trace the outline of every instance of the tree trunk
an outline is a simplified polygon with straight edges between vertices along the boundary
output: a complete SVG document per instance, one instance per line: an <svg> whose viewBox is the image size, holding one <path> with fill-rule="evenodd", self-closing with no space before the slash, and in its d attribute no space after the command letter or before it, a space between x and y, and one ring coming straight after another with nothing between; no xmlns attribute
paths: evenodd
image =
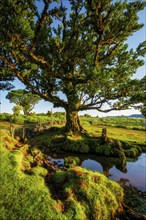
<svg viewBox="0 0 146 220"><path fill-rule="evenodd" d="M66 110L66 122L65 129L67 132L78 133L82 133L86 131L85 128L84 130L82 126L81 126L79 118L78 113L77 111L72 111Z"/></svg>
<svg viewBox="0 0 146 220"><path fill-rule="evenodd" d="M101 139L102 139L103 144L107 142L107 132L106 128L103 128L102 131Z"/></svg>

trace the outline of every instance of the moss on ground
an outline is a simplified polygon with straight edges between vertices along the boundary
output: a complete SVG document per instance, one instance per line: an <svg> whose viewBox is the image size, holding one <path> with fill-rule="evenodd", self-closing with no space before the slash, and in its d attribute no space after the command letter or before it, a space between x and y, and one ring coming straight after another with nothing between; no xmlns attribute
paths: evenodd
<svg viewBox="0 0 146 220"><path fill-rule="evenodd" d="M72 135L64 134L62 128L51 128L51 129L44 133L32 139L33 144L38 146L43 152L48 154L53 151L58 153L64 151L66 151L76 153L94 153L98 155L116 157L124 159L124 155L128 157L134 158L140 155L141 152L146 150L146 148L145 143L138 143L134 141L117 140L110 137L110 134L107 139L103 144L103 142L101 136L96 136L93 134ZM139 132L141 131L137 131L135 132ZM126 128L125 131L127 132Z"/></svg>
<svg viewBox="0 0 146 220"><path fill-rule="evenodd" d="M52 176L51 183L55 186L55 190L54 194L59 194L59 198L60 200L60 195L64 195L63 200L65 206L64 209L68 208L68 212L66 213L69 220L70 213L72 213L72 218L75 219L114 219L116 212L121 212L122 208L121 204L123 196L121 189L117 183L113 181L109 181L105 176L99 173L86 170L79 167L75 167L66 171L66 172L59 170Z"/></svg>
<svg viewBox="0 0 146 220"><path fill-rule="evenodd" d="M1 156L0 177L0 188L1 186L0 195L0 219L5 220L10 219L14 220L18 219L37 220L47 219L52 220L77 220L94 219L92 220L101 219L99 220L115 219L116 214L122 211L123 190L116 182L109 180L102 174L86 170L79 167L75 167L64 171L49 172L46 168L42 167L39 163L32 164L40 160L34 158L37 156L41 158L42 154L35 149L29 153L30 147L21 145L7 134L3 132L1 138L0 152ZM3 142L7 136L8 140L12 144L11 149ZM7 145L9 145L8 141Z"/></svg>

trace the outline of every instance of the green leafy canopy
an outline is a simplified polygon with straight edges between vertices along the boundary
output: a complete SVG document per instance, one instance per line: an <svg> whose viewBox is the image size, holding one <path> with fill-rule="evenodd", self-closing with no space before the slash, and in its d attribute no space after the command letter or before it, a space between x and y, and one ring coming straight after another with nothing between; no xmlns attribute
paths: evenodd
<svg viewBox="0 0 146 220"><path fill-rule="evenodd" d="M131 78L136 72L137 68L145 64L142 58L146 51L146 42L142 42L135 51L133 49L129 50L126 41L132 34L142 28L144 24L139 24L139 18L137 13L146 6L146 2L138 0L134 1L90 0L51 1L45 0L38 1L28 0L6 0L0 2L0 12L1 16L0 21L0 75L6 77L11 74L25 84L29 90L38 95L45 100L53 102L55 107L62 107L67 111L79 111L93 109L105 112L112 110L125 109L135 102L130 98L138 87L138 80L132 80Z"/></svg>
<svg viewBox="0 0 146 220"><path fill-rule="evenodd" d="M23 110L23 111L25 115L29 115L31 111L32 111L34 107L41 99L38 95L34 94L32 94L32 93L25 90L20 89L18 90L12 90L9 92L8 93L6 97L11 103L15 103L16 105L14 109L14 111L18 111Z"/></svg>

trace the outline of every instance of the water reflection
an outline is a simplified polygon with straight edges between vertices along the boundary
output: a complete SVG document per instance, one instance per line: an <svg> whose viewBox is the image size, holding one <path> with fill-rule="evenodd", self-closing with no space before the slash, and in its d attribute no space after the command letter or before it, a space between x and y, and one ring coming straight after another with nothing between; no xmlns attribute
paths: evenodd
<svg viewBox="0 0 146 220"><path fill-rule="evenodd" d="M110 173L110 169L115 166L117 169L124 173L128 172L127 171L126 165L125 163L123 167L123 163L116 158L99 157L95 157L94 155L94 160L92 159L87 159L87 160L85 159L81 164L82 167L88 169L89 169L93 171L97 171L103 173L107 176L111 176L112 174Z"/></svg>
<svg viewBox="0 0 146 220"><path fill-rule="evenodd" d="M128 185L130 184L134 186L138 189L142 191L146 191L146 153L144 153L140 155L136 161L128 162L127 161L126 167L121 169L118 164L110 163L112 162L108 160L112 160L107 158L106 161L110 162L109 163L105 163L105 161L101 162L101 157L98 161L90 160L89 159L82 162L82 167L103 173L111 179L114 180L119 181L124 184ZM101 167L99 166L100 164L101 166Z"/></svg>
<svg viewBox="0 0 146 220"><path fill-rule="evenodd" d="M69 154L57 155L50 157L49 161L50 160L59 165L59 167L63 167L64 165L64 158L68 156L72 156L79 157L81 162L82 163L80 165L84 168L89 169L93 171L97 171L103 173L111 179L113 180L120 181L124 184L130 184L134 186L138 189L142 191L146 191L146 153L142 153L137 159L127 163L125 166L121 166L121 163L118 158L112 158L97 156L89 154L85 155L75 154Z"/></svg>
<svg viewBox="0 0 146 220"><path fill-rule="evenodd" d="M89 169L93 171L97 171L103 173L103 166L102 168L101 164L94 160L88 159L86 160L84 160L81 165L84 169L85 168Z"/></svg>
<svg viewBox="0 0 146 220"><path fill-rule="evenodd" d="M127 179L130 181L126 183L130 184L134 186L138 189L142 191L146 191L146 153L144 153L140 155L137 161L133 162L127 162L127 166L126 164L127 169L127 173L124 173L119 170L118 171L114 165L114 167L110 169L110 173L112 173L111 179L119 181L122 177L122 179Z"/></svg>

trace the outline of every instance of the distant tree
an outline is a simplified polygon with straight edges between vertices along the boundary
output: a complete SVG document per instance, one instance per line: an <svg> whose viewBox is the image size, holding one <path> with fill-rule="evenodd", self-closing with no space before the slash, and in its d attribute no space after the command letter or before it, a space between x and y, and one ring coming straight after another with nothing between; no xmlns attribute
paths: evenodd
<svg viewBox="0 0 146 220"><path fill-rule="evenodd" d="M20 109L21 106L22 111L23 109L24 115L29 115L33 109L34 107L41 99L38 95L32 94L32 93L25 90L21 90L21 89L19 90L14 90L10 91L6 97L11 103L15 103L17 106L14 110L18 110L18 109L18 105Z"/></svg>
<svg viewBox="0 0 146 220"><path fill-rule="evenodd" d="M84 114L84 117L90 117L92 116L88 114Z"/></svg>
<svg viewBox="0 0 146 220"><path fill-rule="evenodd" d="M130 49L126 43L128 37L143 27L143 24L139 24L138 12L146 7L146 2L139 0L132 1L98 0L69 0L71 1L43 0L38 1L30 0L6 0L0 2L0 62L3 73L7 76L10 72L29 88L33 93L38 95L45 100L53 103L55 107L63 107L66 112L66 125L65 127L67 131L80 132L84 131L78 116L78 111L89 110L97 110L103 112L108 112L112 110L117 110L126 109L134 104L134 99L130 98L138 88L139 81L131 78L136 72L138 67L144 64L142 57L145 53L146 42L140 43L136 50ZM40 10L39 4L43 10Z"/></svg>
<svg viewBox="0 0 146 220"><path fill-rule="evenodd" d="M52 112L52 111L49 110L46 114L46 115L51 116Z"/></svg>
<svg viewBox="0 0 146 220"><path fill-rule="evenodd" d="M53 116L54 115L56 117L64 117L65 116L65 112L54 112Z"/></svg>

